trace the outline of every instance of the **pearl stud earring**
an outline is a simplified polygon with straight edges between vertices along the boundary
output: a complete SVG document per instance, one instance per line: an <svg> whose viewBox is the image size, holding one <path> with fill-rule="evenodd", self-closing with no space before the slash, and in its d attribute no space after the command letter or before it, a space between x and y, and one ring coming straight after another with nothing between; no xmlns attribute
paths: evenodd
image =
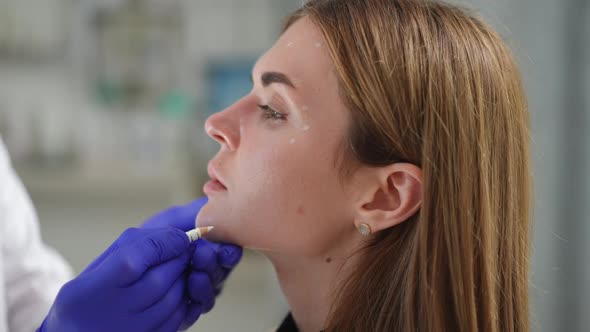
<svg viewBox="0 0 590 332"><path fill-rule="evenodd" d="M364 223L360 223L357 228L358 232L364 236L366 236L370 234L371 232L371 230L368 224Z"/></svg>

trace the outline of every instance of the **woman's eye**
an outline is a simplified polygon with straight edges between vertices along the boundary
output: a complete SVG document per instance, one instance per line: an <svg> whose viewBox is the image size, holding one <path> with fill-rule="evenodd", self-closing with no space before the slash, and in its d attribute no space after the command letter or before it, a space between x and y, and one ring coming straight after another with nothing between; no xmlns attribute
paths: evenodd
<svg viewBox="0 0 590 332"><path fill-rule="evenodd" d="M287 115L283 113L276 111L273 109L268 105L258 105L258 107L262 110L264 119L277 120L285 120L287 119Z"/></svg>

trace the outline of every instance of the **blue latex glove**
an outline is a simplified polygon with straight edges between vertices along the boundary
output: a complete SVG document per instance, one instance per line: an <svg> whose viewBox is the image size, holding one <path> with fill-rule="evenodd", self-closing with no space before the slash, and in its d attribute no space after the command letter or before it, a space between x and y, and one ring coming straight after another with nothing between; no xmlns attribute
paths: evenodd
<svg viewBox="0 0 590 332"><path fill-rule="evenodd" d="M62 287L39 332L75 332L162 331L177 331L184 320L188 309L188 299L186 295L186 270L192 257L189 240L185 233L172 227L154 229L128 229L100 256L77 277Z"/></svg>
<svg viewBox="0 0 590 332"><path fill-rule="evenodd" d="M187 289L190 302L181 329L181 331L193 325L202 313L209 312L214 305L216 296L220 294L224 282L233 268L239 263L242 255L242 249L236 245L214 243L201 238L196 243L191 264L192 268L188 275L188 285ZM147 229L158 227L172 226L186 232L195 227L195 220L200 210L207 202L207 197L196 200L186 205L172 207L157 214L144 223L142 227Z"/></svg>

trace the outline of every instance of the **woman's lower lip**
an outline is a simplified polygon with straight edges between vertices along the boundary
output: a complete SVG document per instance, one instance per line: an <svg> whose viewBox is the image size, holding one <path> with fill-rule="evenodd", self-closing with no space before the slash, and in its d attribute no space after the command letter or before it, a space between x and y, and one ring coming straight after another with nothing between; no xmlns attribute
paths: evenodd
<svg viewBox="0 0 590 332"><path fill-rule="evenodd" d="M206 194L210 192L215 192L226 191L227 189L222 183L217 180L211 180L204 184L203 190L205 193Z"/></svg>

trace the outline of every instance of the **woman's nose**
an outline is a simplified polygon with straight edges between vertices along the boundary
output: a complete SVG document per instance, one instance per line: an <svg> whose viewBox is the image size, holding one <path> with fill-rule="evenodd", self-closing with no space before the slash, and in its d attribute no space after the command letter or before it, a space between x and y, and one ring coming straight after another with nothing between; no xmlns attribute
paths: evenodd
<svg viewBox="0 0 590 332"><path fill-rule="evenodd" d="M239 144L239 119L230 115L228 110L219 112L212 115L205 121L205 130L208 135L222 145L225 145L228 149L232 151L236 150Z"/></svg>

